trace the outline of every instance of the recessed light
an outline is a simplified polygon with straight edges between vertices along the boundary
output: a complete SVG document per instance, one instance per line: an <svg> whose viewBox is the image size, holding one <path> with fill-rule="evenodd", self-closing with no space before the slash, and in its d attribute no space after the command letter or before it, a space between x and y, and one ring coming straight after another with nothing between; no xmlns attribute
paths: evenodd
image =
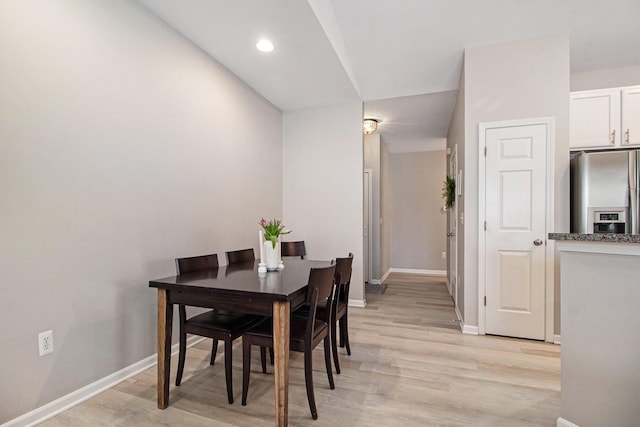
<svg viewBox="0 0 640 427"><path fill-rule="evenodd" d="M269 52L273 51L274 47L272 43L268 40L264 39L261 40L260 39L256 45L257 49L263 52Z"/></svg>

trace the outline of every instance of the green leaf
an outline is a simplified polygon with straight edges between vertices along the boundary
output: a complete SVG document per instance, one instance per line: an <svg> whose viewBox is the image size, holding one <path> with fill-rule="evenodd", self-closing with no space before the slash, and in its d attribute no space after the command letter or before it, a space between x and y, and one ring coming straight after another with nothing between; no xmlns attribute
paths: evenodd
<svg viewBox="0 0 640 427"><path fill-rule="evenodd" d="M446 207L449 208L453 207L455 203L455 193L456 183L454 179L448 176L447 176L443 184L443 191L442 196L445 200Z"/></svg>

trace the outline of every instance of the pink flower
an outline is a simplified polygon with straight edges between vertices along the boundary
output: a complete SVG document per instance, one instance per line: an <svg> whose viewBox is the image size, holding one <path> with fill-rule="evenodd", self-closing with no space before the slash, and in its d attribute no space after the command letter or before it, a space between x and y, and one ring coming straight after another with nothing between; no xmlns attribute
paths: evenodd
<svg viewBox="0 0 640 427"><path fill-rule="evenodd" d="M264 230L264 234L265 240L270 240L275 248L277 239L280 235L288 234L292 231L286 230L284 226L280 220L275 219L267 220L262 218L259 224Z"/></svg>

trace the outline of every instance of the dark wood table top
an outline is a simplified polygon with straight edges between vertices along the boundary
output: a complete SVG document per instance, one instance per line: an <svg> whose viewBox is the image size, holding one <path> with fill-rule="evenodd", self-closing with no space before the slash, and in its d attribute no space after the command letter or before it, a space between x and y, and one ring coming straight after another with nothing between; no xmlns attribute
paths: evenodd
<svg viewBox="0 0 640 427"><path fill-rule="evenodd" d="M258 274L258 262L241 263L203 271L183 274L149 281L149 286L170 291L205 293L212 296L232 294L249 298L258 298L264 301L290 301L299 291L307 286L311 268L326 267L330 265L330 261L322 261L304 260L292 258L284 261L285 269L277 271Z"/></svg>

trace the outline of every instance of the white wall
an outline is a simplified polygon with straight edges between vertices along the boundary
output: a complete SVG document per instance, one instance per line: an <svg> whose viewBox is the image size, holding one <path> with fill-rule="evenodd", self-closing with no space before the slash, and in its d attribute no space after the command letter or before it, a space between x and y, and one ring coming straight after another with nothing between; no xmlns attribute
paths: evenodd
<svg viewBox="0 0 640 427"><path fill-rule="evenodd" d="M442 259L441 253L446 251L446 215L441 211L444 201L441 196L443 183L446 175L446 157L445 150L390 154L391 226L391 268L437 271L446 271L446 259Z"/></svg>
<svg viewBox="0 0 640 427"><path fill-rule="evenodd" d="M629 67L600 70L571 74L571 91L588 90L614 87L631 86L640 84L640 65L633 67Z"/></svg>
<svg viewBox="0 0 640 427"><path fill-rule="evenodd" d="M3 349L0 353L0 424L156 353L156 292L148 287L148 280L174 274L174 257L216 252L224 259L224 250L257 246L257 222L261 216L282 216L282 113L215 62L134 2L52 0L48 1L0 1L0 254L0 333ZM55 353L38 357L37 334L52 328Z"/></svg>
<svg viewBox="0 0 640 427"><path fill-rule="evenodd" d="M362 102L356 102L330 107L286 112L283 117L283 222L292 230L291 240L305 240L309 259L333 259L340 256L345 256L351 251L354 255L353 272L349 298L364 303L363 255L363 163Z"/></svg>
<svg viewBox="0 0 640 427"><path fill-rule="evenodd" d="M465 54L465 134L464 165L465 169L464 184L464 257L465 299L464 314L465 324L477 325L478 313L478 262L477 253L479 216L478 205L478 123L539 117L555 117L555 165L554 178L555 196L554 223L549 232L569 232L569 168L568 123L569 107L568 103L569 89L569 42L567 36L555 36L468 49ZM559 269L556 270L556 331L559 332Z"/></svg>
<svg viewBox="0 0 640 427"><path fill-rule="evenodd" d="M369 225L371 238L371 259L372 281L381 279L380 258L381 245L380 232L381 227L380 222L381 211L380 190L381 175L380 166L380 155L381 145L379 132L374 134L364 136L364 168L372 170L371 183L372 200L370 201L372 212L371 224Z"/></svg>

